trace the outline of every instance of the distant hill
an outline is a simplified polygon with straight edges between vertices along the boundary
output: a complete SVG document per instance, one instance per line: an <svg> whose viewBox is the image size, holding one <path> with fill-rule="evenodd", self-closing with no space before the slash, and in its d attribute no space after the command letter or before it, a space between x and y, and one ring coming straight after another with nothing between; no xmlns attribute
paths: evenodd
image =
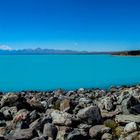
<svg viewBox="0 0 140 140"><path fill-rule="evenodd" d="M42 55L57 54L86 54L84 55L89 54L104 54L117 55L121 55L125 56L130 55L135 56L140 55L140 50L125 51L111 52L97 52L81 51L66 50L62 50L48 49L37 48L35 49L27 49L11 50L2 50L1 48L0 53L0 55Z"/></svg>
<svg viewBox="0 0 140 140"><path fill-rule="evenodd" d="M81 51L66 50L62 50L48 49L37 48L35 49L23 49L19 50L21 49L17 50L0 50L0 55L35 55L39 54L37 55L53 54L97 54L100 52L95 52Z"/></svg>
<svg viewBox="0 0 140 140"><path fill-rule="evenodd" d="M17 55L15 54L24 55L29 54L33 55L38 54L43 54L41 55L46 54L72 54L83 53L87 53L85 52L81 52L69 50L61 50L47 49L35 48L37 49L23 49L19 50L21 49L17 50L0 50L0 54L2 55L3 54L7 55L5 54Z"/></svg>
<svg viewBox="0 0 140 140"><path fill-rule="evenodd" d="M130 51L123 51L117 52L113 52L112 55L116 55L127 56L139 56L140 54L140 50L134 50Z"/></svg>

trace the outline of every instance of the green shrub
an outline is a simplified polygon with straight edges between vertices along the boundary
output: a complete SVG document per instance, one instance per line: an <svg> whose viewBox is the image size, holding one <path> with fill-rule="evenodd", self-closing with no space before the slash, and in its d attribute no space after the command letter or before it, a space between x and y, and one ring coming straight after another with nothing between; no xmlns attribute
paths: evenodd
<svg viewBox="0 0 140 140"><path fill-rule="evenodd" d="M57 100L55 103L53 108L57 110L60 110L60 100Z"/></svg>
<svg viewBox="0 0 140 140"><path fill-rule="evenodd" d="M118 128L118 124L113 120L109 119L105 121L104 120L104 125L107 127L111 128L112 130L116 128L117 126Z"/></svg>

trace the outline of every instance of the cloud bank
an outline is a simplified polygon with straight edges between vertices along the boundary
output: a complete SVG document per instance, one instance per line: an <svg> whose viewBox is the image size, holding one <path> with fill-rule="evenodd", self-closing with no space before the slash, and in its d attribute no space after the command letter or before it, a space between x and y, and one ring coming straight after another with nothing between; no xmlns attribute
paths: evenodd
<svg viewBox="0 0 140 140"><path fill-rule="evenodd" d="M12 50L12 48L7 45L0 45L0 50Z"/></svg>

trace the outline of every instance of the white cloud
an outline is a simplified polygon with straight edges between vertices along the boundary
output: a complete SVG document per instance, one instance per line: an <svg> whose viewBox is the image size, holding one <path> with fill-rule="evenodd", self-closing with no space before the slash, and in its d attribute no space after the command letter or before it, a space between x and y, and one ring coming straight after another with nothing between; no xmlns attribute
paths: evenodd
<svg viewBox="0 0 140 140"><path fill-rule="evenodd" d="M12 48L6 45L0 45L0 50L12 50Z"/></svg>

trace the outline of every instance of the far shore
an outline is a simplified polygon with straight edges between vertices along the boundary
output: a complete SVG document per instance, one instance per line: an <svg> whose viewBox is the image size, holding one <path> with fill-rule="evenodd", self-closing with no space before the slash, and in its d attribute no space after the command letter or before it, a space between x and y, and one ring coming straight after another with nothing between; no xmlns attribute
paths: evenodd
<svg viewBox="0 0 140 140"><path fill-rule="evenodd" d="M132 51L126 51L114 52L110 53L113 55L122 56L135 56L133 57L138 56L140 56L140 50L130 50Z"/></svg>
<svg viewBox="0 0 140 140"><path fill-rule="evenodd" d="M117 56L128 57L126 56L133 57L140 57L140 55L123 55L119 54L121 55L117 54L110 54L113 56Z"/></svg>
<svg viewBox="0 0 140 140"><path fill-rule="evenodd" d="M140 50L134 50L118 51L79 51L67 50L63 50L47 49L38 48L34 49L30 49L16 50L0 50L0 55L99 55L97 54L102 55L113 55L128 56L140 56Z"/></svg>

